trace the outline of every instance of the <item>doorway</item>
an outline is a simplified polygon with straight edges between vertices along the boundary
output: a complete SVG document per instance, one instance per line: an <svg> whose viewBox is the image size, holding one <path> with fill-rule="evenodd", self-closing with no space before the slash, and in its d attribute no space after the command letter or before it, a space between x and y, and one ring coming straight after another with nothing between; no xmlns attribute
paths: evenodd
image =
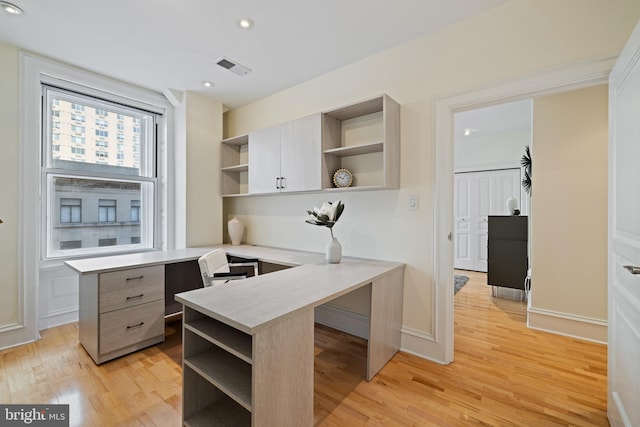
<svg viewBox="0 0 640 427"><path fill-rule="evenodd" d="M435 112L435 186L438 190L434 197L435 211L434 231L435 241L435 260L434 271L435 281L433 302L436 321L434 332L437 339L437 354L444 363L453 362L453 290L450 285L453 268L453 246L452 242L453 222L453 197L454 147L453 122L455 113L505 102L566 91L599 84L606 82L613 63L613 59L605 59L565 67L512 81L501 86L481 90L436 101Z"/></svg>

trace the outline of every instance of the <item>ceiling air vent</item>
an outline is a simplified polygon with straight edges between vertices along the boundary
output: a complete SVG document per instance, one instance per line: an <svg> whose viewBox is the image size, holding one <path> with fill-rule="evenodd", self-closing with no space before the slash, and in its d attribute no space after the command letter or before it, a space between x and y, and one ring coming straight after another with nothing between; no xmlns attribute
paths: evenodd
<svg viewBox="0 0 640 427"><path fill-rule="evenodd" d="M250 72L250 69L242 65L227 58L223 57L216 61L217 65L218 65L240 76L242 76Z"/></svg>

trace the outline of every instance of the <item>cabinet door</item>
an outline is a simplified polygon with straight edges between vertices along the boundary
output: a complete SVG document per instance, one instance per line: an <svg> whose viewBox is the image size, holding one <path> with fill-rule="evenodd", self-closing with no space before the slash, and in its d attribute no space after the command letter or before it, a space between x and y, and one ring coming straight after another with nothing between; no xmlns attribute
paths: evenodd
<svg viewBox="0 0 640 427"><path fill-rule="evenodd" d="M280 191L280 143L282 126L275 126L268 128L259 130L249 134L249 194L255 194L274 193Z"/></svg>
<svg viewBox="0 0 640 427"><path fill-rule="evenodd" d="M283 124L280 151L280 168L282 180L282 192L320 190L322 185L321 178L322 151L321 128L321 114L314 115Z"/></svg>

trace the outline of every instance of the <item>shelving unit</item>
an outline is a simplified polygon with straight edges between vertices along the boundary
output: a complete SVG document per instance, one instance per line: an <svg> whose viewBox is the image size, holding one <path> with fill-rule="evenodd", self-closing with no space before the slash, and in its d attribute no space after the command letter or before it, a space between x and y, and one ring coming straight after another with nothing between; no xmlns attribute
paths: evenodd
<svg viewBox="0 0 640 427"><path fill-rule="evenodd" d="M242 135L221 141L221 194L224 196L232 196L246 194L248 193L248 173L249 169L248 162L248 154L249 140L248 135Z"/></svg>
<svg viewBox="0 0 640 427"><path fill-rule="evenodd" d="M183 356L184 384L188 384L183 397L183 414L184 424L188 426L210 425L213 419L218 420L216 425L235 426L250 426L252 406L252 337L240 331L192 309L184 307Z"/></svg>
<svg viewBox="0 0 640 427"><path fill-rule="evenodd" d="M400 178L400 105L386 94L381 96L323 113L323 189L328 190L332 189L341 191L388 188L399 188ZM354 185L348 188L335 189L332 182L333 174L339 168L348 168L354 174Z"/></svg>

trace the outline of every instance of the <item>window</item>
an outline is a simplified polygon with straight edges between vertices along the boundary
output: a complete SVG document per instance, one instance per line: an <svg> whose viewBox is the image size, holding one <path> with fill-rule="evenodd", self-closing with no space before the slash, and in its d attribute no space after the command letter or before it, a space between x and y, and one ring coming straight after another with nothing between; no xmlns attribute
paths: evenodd
<svg viewBox="0 0 640 427"><path fill-rule="evenodd" d="M110 200L100 199L99 202L98 217L98 221L102 223L105 222L116 222L116 212L117 200Z"/></svg>
<svg viewBox="0 0 640 427"><path fill-rule="evenodd" d="M140 201L138 200L132 200L131 203L130 220L133 222L139 222L140 220Z"/></svg>
<svg viewBox="0 0 640 427"><path fill-rule="evenodd" d="M156 199L158 201L156 175L156 124L160 115L125 105L120 97L113 102L108 101L108 96L92 97L85 94L43 84L42 143L43 163L41 169L47 206L43 211L43 220L47 222L43 234L44 259L67 257L71 255L113 253L129 251L133 248L146 249L154 248L156 233L162 232L155 227ZM138 140L126 134L118 138L116 132L96 128L87 134L83 124L87 122L102 126L118 117L129 130L135 123L140 129ZM72 134L54 133L53 104L62 113L55 123L60 123L63 129L72 129ZM122 148L120 154L110 147ZM135 151L139 156L124 155ZM88 144L88 150L79 144Z"/></svg>
<svg viewBox="0 0 640 427"><path fill-rule="evenodd" d="M81 209L82 203L81 199L61 198L60 201L60 224L73 223L81 223Z"/></svg>
<svg viewBox="0 0 640 427"><path fill-rule="evenodd" d="M60 110L52 110L52 117L60 117Z"/></svg>

